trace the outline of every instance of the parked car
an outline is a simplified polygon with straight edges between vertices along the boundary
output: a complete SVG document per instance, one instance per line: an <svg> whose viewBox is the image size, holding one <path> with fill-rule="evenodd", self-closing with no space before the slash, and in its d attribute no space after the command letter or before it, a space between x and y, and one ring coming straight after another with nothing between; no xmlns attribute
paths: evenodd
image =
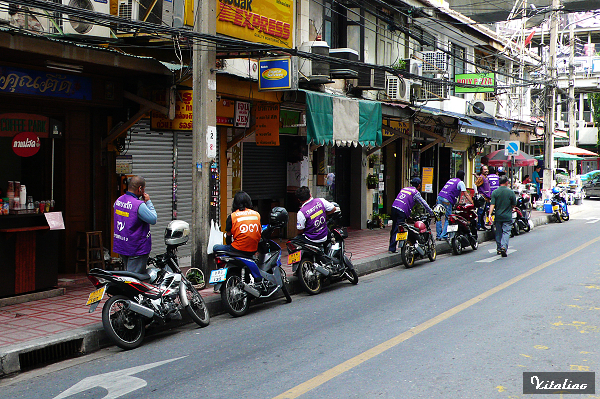
<svg viewBox="0 0 600 399"><path fill-rule="evenodd" d="M594 171L599 172L594 175L589 176L584 182L582 179L582 189L585 198L592 196L600 197L600 171Z"/></svg>
<svg viewBox="0 0 600 399"><path fill-rule="evenodd" d="M600 170L595 170L579 175L576 176L580 178L583 183L591 178L595 178L600 177Z"/></svg>

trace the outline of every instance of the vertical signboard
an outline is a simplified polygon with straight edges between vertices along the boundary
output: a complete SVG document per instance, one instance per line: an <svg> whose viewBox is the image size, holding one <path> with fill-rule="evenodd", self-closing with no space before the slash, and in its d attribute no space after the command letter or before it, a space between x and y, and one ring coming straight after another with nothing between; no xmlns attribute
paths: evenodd
<svg viewBox="0 0 600 399"><path fill-rule="evenodd" d="M255 139L257 145L268 146L279 146L279 104L261 104L257 106L256 115L256 126Z"/></svg>
<svg viewBox="0 0 600 399"><path fill-rule="evenodd" d="M422 192L429 193L433 193L433 174L434 168L432 167L423 167L422 170L423 170L422 175Z"/></svg>
<svg viewBox="0 0 600 399"><path fill-rule="evenodd" d="M249 127L250 117L250 102L245 102L237 101L235 107L234 127L245 128Z"/></svg>

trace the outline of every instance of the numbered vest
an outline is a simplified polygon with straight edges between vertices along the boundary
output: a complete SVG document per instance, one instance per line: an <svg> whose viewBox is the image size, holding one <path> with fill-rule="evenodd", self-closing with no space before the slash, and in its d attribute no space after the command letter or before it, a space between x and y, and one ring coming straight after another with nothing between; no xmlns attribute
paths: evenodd
<svg viewBox="0 0 600 399"><path fill-rule="evenodd" d="M245 209L247 210L233 212L231 215L232 227L231 231L233 238L232 247L239 251L252 252L256 252L258 248L258 243L261 237L262 230L260 218L260 214L253 210Z"/></svg>
<svg viewBox="0 0 600 399"><path fill-rule="evenodd" d="M415 202L414 197L418 192L416 188L412 187L406 187L401 190L391 206L403 212L405 215L410 216L413 207Z"/></svg>
<svg viewBox="0 0 600 399"><path fill-rule="evenodd" d="M322 201L318 198L312 198L314 199L304 204L300 210L304 215L306 220L305 225L304 234L311 240L319 241L327 237L328 233L326 218L326 211Z"/></svg>

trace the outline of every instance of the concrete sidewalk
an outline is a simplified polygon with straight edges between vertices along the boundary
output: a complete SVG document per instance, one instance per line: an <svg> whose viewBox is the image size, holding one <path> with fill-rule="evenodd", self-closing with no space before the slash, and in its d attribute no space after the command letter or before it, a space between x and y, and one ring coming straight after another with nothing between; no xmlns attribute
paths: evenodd
<svg viewBox="0 0 600 399"><path fill-rule="evenodd" d="M94 351L111 344L104 332L101 322L101 305L95 312L90 314L85 303L89 294L94 288L84 275L77 276L62 276L60 284L65 291L64 295L0 307L0 377L7 375ZM400 253L388 254L389 228L374 230L350 230L345 249L352 254L352 260L359 276L400 265ZM219 294L213 292L212 285L200 292L207 304L211 317L224 313ZM290 290L293 295L301 291L300 285L287 264L286 240L282 240L280 244L282 248L282 260L286 272L290 280ZM553 221L553 216L533 210L531 219L536 227ZM154 327L154 331L192 322L185 314L183 321L170 323L162 327ZM445 242L436 242L438 254L450 252L452 248ZM572 215L585 211L585 205L569 207ZM480 235L480 242L494 239L490 231Z"/></svg>

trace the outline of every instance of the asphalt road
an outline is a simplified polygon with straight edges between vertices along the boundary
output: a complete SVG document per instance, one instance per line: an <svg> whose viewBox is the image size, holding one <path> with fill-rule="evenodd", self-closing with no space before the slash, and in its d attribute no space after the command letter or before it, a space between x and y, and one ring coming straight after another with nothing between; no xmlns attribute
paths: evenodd
<svg viewBox="0 0 600 399"><path fill-rule="evenodd" d="M415 398L521 398L523 371L596 371L600 362L600 351L597 344L600 334L600 201L590 201L590 211L565 223L548 225L511 239L508 259L495 255L495 244L485 243L476 251L467 250L461 256L443 255L435 262L419 261L413 269L399 267L362 277L357 287L345 282L328 287L318 296L295 295L291 304L285 304L283 299L253 307L248 315L237 319L224 315L213 318L209 327L203 329L187 326L150 337L140 348L127 352L112 348L0 381L0 398ZM577 395L571 397L600 397L600 387L597 396ZM536 395L540 398L558 395Z"/></svg>

